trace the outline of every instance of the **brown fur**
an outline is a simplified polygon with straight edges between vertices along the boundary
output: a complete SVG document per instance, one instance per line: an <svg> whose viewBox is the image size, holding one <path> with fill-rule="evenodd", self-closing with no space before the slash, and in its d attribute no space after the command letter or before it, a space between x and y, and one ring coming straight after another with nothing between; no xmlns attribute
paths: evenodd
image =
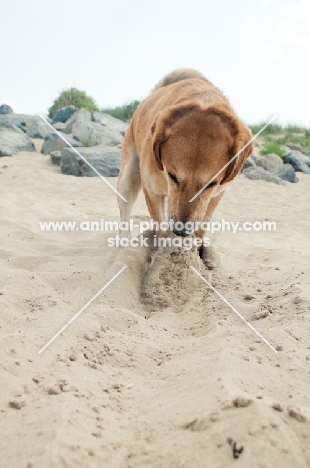
<svg viewBox="0 0 310 468"><path fill-rule="evenodd" d="M205 81L209 82L201 73L195 70L189 69L177 69L164 76L153 89L153 91L162 87L168 86L170 84L175 83L179 81L191 78L201 79Z"/></svg>
<svg viewBox="0 0 310 468"><path fill-rule="evenodd" d="M119 198L120 213L123 221L129 221L131 209L139 191L142 186L151 218L159 223L166 219L165 201L167 197L168 218L177 221L209 221L223 194L227 184L239 173L245 161L253 149L253 142L242 151L243 146L251 140L251 131L239 120L222 92L196 70L175 70L162 79L137 109L126 133L123 145L118 190L128 200L128 204ZM239 150L240 152L237 158L215 178L216 185L205 190L193 201L188 201L224 167ZM172 180L169 173L177 177L179 184ZM200 230L197 235L202 237L204 233Z"/></svg>

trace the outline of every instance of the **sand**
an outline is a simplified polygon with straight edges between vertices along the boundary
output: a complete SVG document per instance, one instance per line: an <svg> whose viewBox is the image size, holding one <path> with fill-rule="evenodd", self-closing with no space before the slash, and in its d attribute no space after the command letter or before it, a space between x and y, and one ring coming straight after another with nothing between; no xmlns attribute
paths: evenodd
<svg viewBox="0 0 310 468"><path fill-rule="evenodd" d="M1 325L0 466L13 468L72 467L180 468L221 467L310 467L310 410L309 406L310 364L309 322L310 306L310 241L309 230L310 176L299 174L300 183L280 186L262 181L250 181L240 175L228 189L214 218L234 220L273 220L277 222L277 232L222 232L210 236L215 260L213 269L207 270L194 252L183 253L178 249L155 252L144 248L108 248L107 243L108 232L40 232L38 221L50 220L118 219L117 201L114 192L98 178L77 178L60 174L59 168L38 152L0 159L1 261L0 297ZM189 268L189 264L200 268L206 279L278 350L277 355L250 330L230 308L198 277ZM42 354L37 352L124 266L128 267ZM141 194L133 211L134 220L147 219L148 213ZM245 448L238 460L234 460L228 437ZM39 150L42 141L35 142ZM110 180L115 187L116 178Z"/></svg>

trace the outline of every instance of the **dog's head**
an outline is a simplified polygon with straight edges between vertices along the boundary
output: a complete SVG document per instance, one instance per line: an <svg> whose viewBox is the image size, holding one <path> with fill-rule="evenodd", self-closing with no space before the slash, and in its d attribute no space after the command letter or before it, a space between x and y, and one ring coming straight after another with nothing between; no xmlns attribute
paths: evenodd
<svg viewBox="0 0 310 468"><path fill-rule="evenodd" d="M168 184L168 212L169 218L183 223L202 221L210 200L222 191L227 183L233 180L241 170L245 161L253 151L253 143L248 144L252 136L251 132L233 113L230 107L226 104L213 104L202 108L199 103L193 101L179 104L161 112L157 116L151 128L154 157L157 167L165 172ZM207 184L206 188L195 198L193 197Z"/></svg>

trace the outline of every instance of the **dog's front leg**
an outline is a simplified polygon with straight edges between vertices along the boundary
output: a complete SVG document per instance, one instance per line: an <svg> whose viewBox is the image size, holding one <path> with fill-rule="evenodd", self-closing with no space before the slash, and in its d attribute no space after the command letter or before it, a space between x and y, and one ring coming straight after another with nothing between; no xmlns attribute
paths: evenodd
<svg viewBox="0 0 310 468"><path fill-rule="evenodd" d="M221 200L224 194L223 190L220 194L215 197L211 198L207 207L207 208L203 221L206 222L210 222L213 216L214 212ZM201 228L197 231L196 236L201 238L203 238L206 232L206 230Z"/></svg>
<svg viewBox="0 0 310 468"><path fill-rule="evenodd" d="M145 197L146 203L150 214L151 220L156 223L155 227L155 231L156 235L160 237L165 235L165 231L160 228L161 223L165 220L165 195L159 195L149 191L143 186L143 190Z"/></svg>
<svg viewBox="0 0 310 468"><path fill-rule="evenodd" d="M211 199L208 205L203 221L206 222L210 222L214 213L214 212L221 200L224 194L223 190L219 195ZM209 248L206 251L206 248L202 245L201 245L198 250L199 251L199 255L202 259L207 267L207 268L212 269L214 268L212 260L208 254ZM202 240L204 237L206 232L207 231L201 228L197 231L196 236L201 238Z"/></svg>

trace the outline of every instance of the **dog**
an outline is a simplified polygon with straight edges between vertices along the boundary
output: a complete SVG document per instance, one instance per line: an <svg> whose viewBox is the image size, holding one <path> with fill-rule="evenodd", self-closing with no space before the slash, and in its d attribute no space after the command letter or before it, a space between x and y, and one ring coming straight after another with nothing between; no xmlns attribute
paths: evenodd
<svg viewBox="0 0 310 468"><path fill-rule="evenodd" d="M118 196L121 221L129 224L131 209L142 186L151 219L159 225L168 218L173 221L173 233L179 236L185 236L193 232L183 227L189 222L199 226L201 222L209 222L228 185L238 174L253 150L252 134L250 129L238 119L227 99L220 90L199 72L191 69L179 69L167 75L158 83L145 100L141 102L135 112L125 135L122 150L120 172L117 189L127 201ZM194 236L203 238L206 230L198 226ZM159 227L156 231L157 236L163 236L166 232Z"/></svg>

